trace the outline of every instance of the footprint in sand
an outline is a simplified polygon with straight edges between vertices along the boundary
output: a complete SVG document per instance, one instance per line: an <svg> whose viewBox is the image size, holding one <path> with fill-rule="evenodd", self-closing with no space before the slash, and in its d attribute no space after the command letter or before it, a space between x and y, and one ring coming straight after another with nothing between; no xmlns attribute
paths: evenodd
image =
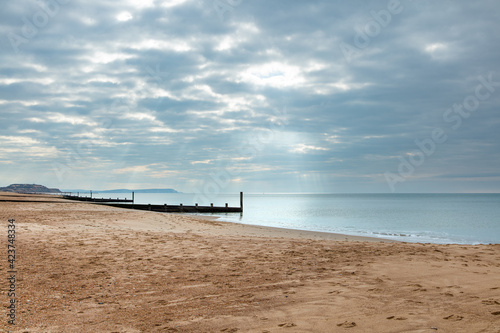
<svg viewBox="0 0 500 333"><path fill-rule="evenodd" d="M491 299L487 300L483 300L482 303L482 304L489 305L500 305L500 301L499 303L498 301Z"/></svg>
<svg viewBox="0 0 500 333"><path fill-rule="evenodd" d="M296 324L292 323L284 323L277 325L280 327L288 328L297 326Z"/></svg>
<svg viewBox="0 0 500 333"><path fill-rule="evenodd" d="M457 315L451 314L453 315L451 315L444 317L442 318L446 320L461 321L463 318L463 316Z"/></svg>
<svg viewBox="0 0 500 333"><path fill-rule="evenodd" d="M355 322L351 322L345 321L345 322L337 324L338 327L350 328L355 327L357 326Z"/></svg>

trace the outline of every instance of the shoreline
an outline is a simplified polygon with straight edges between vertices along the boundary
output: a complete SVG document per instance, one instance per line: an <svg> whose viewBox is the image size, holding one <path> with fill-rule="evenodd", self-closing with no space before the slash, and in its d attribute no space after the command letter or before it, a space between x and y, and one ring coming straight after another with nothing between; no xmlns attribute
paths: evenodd
<svg viewBox="0 0 500 333"><path fill-rule="evenodd" d="M372 242L395 243L400 243L400 241L382 238L363 236L348 235L344 234L329 232L325 232L305 230L276 227L248 224L235 222L221 221L217 215L213 217L205 215L192 215L193 218L205 218L229 225L236 225L241 226L250 231L253 230L265 231L272 237L301 238L305 239L320 240L342 241L359 242Z"/></svg>
<svg viewBox="0 0 500 333"><path fill-rule="evenodd" d="M8 219L16 219L16 289L16 327L8 326L5 307L0 329L21 332L255 332L344 332L348 330L364 332L433 332L436 328L444 332L500 332L500 245L451 245L374 241L362 238L345 241L346 236L239 224L207 218L123 209L85 203L62 204L60 199L24 196L29 202L0 202L0 219L6 244ZM7 295L8 281L0 284L0 291ZM8 266L5 260L0 275L7 277ZM0 199L9 197L0 192Z"/></svg>
<svg viewBox="0 0 500 333"><path fill-rule="evenodd" d="M219 217L214 216L213 219L217 220L222 223L227 223L241 225L251 227L258 227L262 228L289 231L297 234L297 237L311 237L311 239L315 239L355 241L380 242L418 244L452 245L462 245L466 246L485 245L500 245L500 243L477 242L471 243L446 242L442 243L432 242L428 241L402 240L379 237L375 237L344 234L340 233L316 231L310 230L296 229L249 224L246 224L238 222L224 221L219 221ZM210 216L206 216L200 215L200 217L212 218ZM312 234L309 236L306 234ZM406 236L409 238L412 236Z"/></svg>

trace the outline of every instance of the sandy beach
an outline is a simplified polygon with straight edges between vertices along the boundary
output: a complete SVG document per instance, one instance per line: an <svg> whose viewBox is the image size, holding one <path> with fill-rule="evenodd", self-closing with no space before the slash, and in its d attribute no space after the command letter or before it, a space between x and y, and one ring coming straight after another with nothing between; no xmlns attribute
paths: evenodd
<svg viewBox="0 0 500 333"><path fill-rule="evenodd" d="M3 308L0 326L1 331L28 332L436 332L500 332L500 245L481 245L473 246L399 243L356 237L225 223L212 219L185 215L126 210L94 204L71 202L49 196L0 193L0 212L2 227L3 259L0 286ZM7 324L8 290L7 236L9 219L15 219L16 235L16 325Z"/></svg>

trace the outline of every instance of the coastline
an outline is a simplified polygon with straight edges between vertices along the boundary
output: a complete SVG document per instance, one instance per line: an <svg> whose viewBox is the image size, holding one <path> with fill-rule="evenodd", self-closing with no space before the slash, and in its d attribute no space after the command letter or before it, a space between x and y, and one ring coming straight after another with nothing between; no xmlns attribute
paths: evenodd
<svg viewBox="0 0 500 333"><path fill-rule="evenodd" d="M499 332L500 328L500 245L446 245L405 243L332 234L246 225L183 215L128 210L77 202L64 203L61 199L50 196L14 195L0 192L0 199L25 199L31 202L0 202L0 213L6 242L8 219L16 219L18 258L18 311L15 332L82 332L105 331L128 332L191 332L195 331L232 332L342 332L346 330L378 332L433 332L435 327L444 332L467 331ZM4 316L0 328L12 330ZM0 288L3 294L7 292L7 283L1 283ZM8 276L5 262L2 267L2 276Z"/></svg>
<svg viewBox="0 0 500 333"><path fill-rule="evenodd" d="M389 239L363 236L357 236L328 232L324 232L294 229L273 227L256 225L252 225L234 222L221 221L216 217L198 215L192 218L199 218L217 221L218 222L228 227L241 226L244 233L250 236L261 237L292 238L318 240L343 241L358 242L377 242L392 243L394 242L399 243L399 241Z"/></svg>

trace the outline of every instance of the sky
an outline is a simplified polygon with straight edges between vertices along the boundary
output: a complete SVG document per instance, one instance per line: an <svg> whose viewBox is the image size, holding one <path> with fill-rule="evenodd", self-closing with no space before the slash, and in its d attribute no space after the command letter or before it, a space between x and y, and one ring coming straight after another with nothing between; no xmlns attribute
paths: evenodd
<svg viewBox="0 0 500 333"><path fill-rule="evenodd" d="M188 193L274 192L283 193L500 192L500 2L495 0L475 1L392 0L388 1L262 0L50 0L32 1L4 0L0 4L0 187L15 183L34 183L62 189L171 188Z"/></svg>

